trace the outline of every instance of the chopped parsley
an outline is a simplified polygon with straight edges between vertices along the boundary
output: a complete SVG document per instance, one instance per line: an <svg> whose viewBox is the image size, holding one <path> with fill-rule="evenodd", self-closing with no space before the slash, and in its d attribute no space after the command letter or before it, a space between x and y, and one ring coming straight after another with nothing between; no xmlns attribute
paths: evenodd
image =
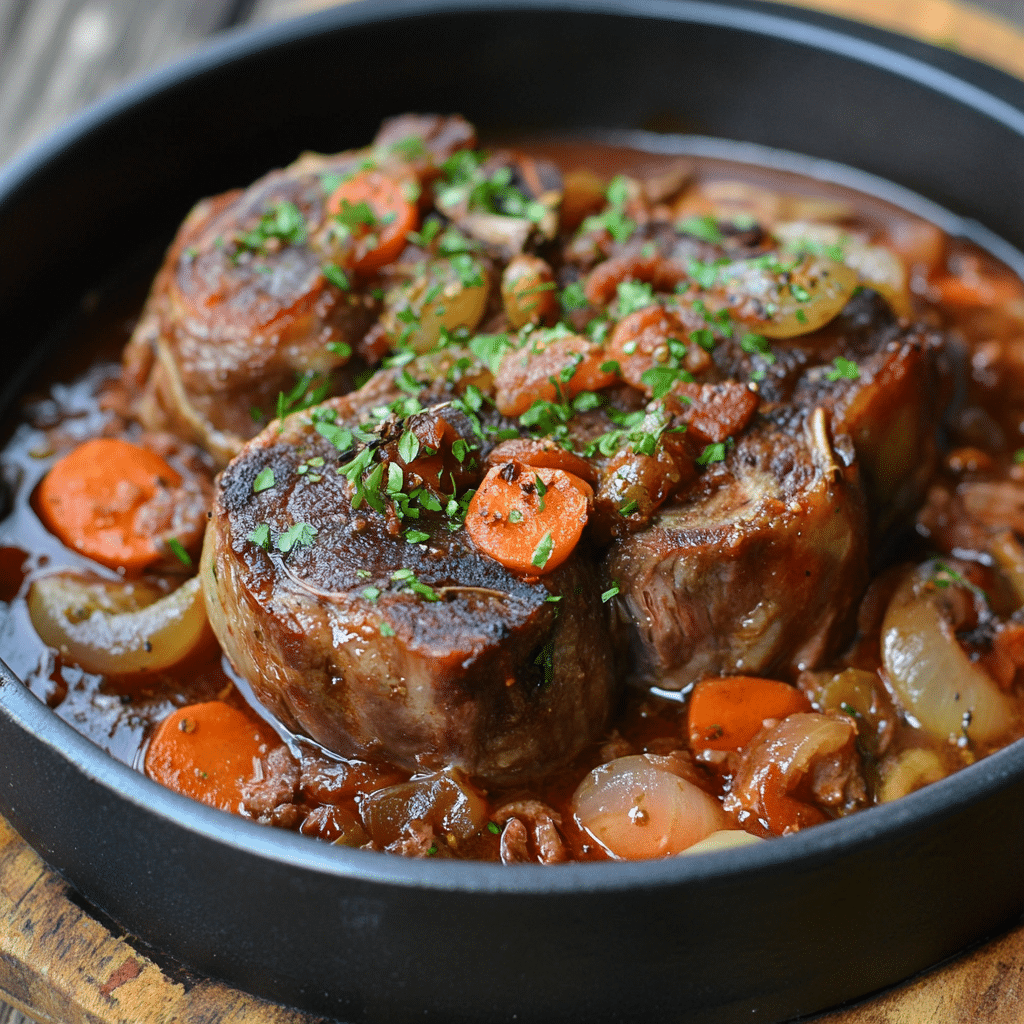
<svg viewBox="0 0 1024 1024"><path fill-rule="evenodd" d="M560 295L560 300L562 307L565 312L570 312L576 310L586 309L589 303L586 297L584 287L582 281L574 281L567 285L562 291Z"/></svg>
<svg viewBox="0 0 1024 1024"><path fill-rule="evenodd" d="M269 550L270 528L267 523L260 523L250 533L247 538L250 541L265 550Z"/></svg>
<svg viewBox="0 0 1024 1024"><path fill-rule="evenodd" d="M770 347L770 344L764 336L747 332L740 340L741 349L746 353L760 355L769 365L774 364L776 358Z"/></svg>
<svg viewBox="0 0 1024 1024"><path fill-rule="evenodd" d="M462 438L458 438L451 444L451 451L453 455L460 464L464 462L470 450L468 442Z"/></svg>
<svg viewBox="0 0 1024 1024"><path fill-rule="evenodd" d="M321 271L324 277L327 281L343 291L348 291L351 286L349 278L345 271L334 263L330 262L322 266Z"/></svg>
<svg viewBox="0 0 1024 1024"><path fill-rule="evenodd" d="M531 557L531 564L538 568L545 568L553 549L553 539L550 531L547 531L538 543Z"/></svg>
<svg viewBox="0 0 1024 1024"><path fill-rule="evenodd" d="M713 332L708 327L691 331L688 339L708 352L712 352L715 348L716 342Z"/></svg>
<svg viewBox="0 0 1024 1024"><path fill-rule="evenodd" d="M860 371L856 363L841 356L837 356L833 362L833 367L826 373L826 377L830 382L834 382L840 379L855 380L859 379Z"/></svg>
<svg viewBox="0 0 1024 1024"><path fill-rule="evenodd" d="M706 466L717 462L721 462L725 460L728 448L733 446L733 440L730 438L722 442L716 442L707 444L696 460L699 465Z"/></svg>
<svg viewBox="0 0 1024 1024"><path fill-rule="evenodd" d="M721 267L727 264L727 260L721 260L711 263L690 259L687 265L687 271L689 276L702 290L707 291L713 288L718 281Z"/></svg>
<svg viewBox="0 0 1024 1024"><path fill-rule="evenodd" d="M381 622L379 626L379 633L383 636L388 637L392 637L396 635L394 630L387 622Z"/></svg>
<svg viewBox="0 0 1024 1024"><path fill-rule="evenodd" d="M176 538L172 537L166 541L168 547L173 554L184 566L191 567L194 562L180 541Z"/></svg>
<svg viewBox="0 0 1024 1024"><path fill-rule="evenodd" d="M436 602L440 600L440 597L433 588L419 580L414 579L409 582L409 589L423 597L429 602Z"/></svg>
<svg viewBox="0 0 1024 1024"><path fill-rule="evenodd" d="M471 338L468 344L470 350L476 358L495 375L498 371L505 354L512 346L507 334L478 334Z"/></svg>
<svg viewBox="0 0 1024 1024"><path fill-rule="evenodd" d="M654 299L652 286L646 282L627 280L619 283L617 287L617 300L614 315L621 320L632 313L645 308L653 304Z"/></svg>
<svg viewBox="0 0 1024 1024"><path fill-rule="evenodd" d="M512 166L499 166L488 174L483 167L485 154L478 151L461 150L449 157L442 165L442 180L435 188L437 204L443 209L452 209L464 204L470 210L526 219L535 222L541 221L549 211L543 203L531 199L512 183L514 175Z"/></svg>
<svg viewBox="0 0 1024 1024"><path fill-rule="evenodd" d="M414 244L423 248L428 247L430 243L438 234L441 229L441 222L435 218L430 218L424 224L422 228L419 232L412 231L407 234L406 238Z"/></svg>
<svg viewBox="0 0 1024 1024"><path fill-rule="evenodd" d="M352 349L350 345L341 341L331 341L326 344L326 349L333 354L345 359L351 358L352 353Z"/></svg>
<svg viewBox="0 0 1024 1024"><path fill-rule="evenodd" d="M353 447L353 432L349 429L340 427L329 421L319 419L314 421L314 429L340 452L347 452Z"/></svg>
<svg viewBox="0 0 1024 1024"><path fill-rule="evenodd" d="M311 546L316 540L318 530L309 523L301 522L293 524L290 528L280 535L277 541L277 549L283 553L287 553L297 546Z"/></svg>
<svg viewBox="0 0 1024 1024"><path fill-rule="evenodd" d="M409 430L405 430L399 439L398 448L398 453L403 462L409 464L416 460L420 450L420 441L413 431Z"/></svg>
<svg viewBox="0 0 1024 1024"><path fill-rule="evenodd" d="M644 371L640 378L642 383L651 390L652 396L656 401L665 396L673 387L677 381L692 383L694 379L690 373L682 369L667 365L658 365L651 367Z"/></svg>
<svg viewBox="0 0 1024 1024"><path fill-rule="evenodd" d="M636 229L636 223L625 214L625 206L629 192L628 180L619 175L610 182L605 194L609 206L600 214L587 217L581 225L581 232L598 231L603 230L608 232L615 242L622 243L628 240Z"/></svg>
<svg viewBox="0 0 1024 1024"><path fill-rule="evenodd" d="M620 586L616 581L612 581L612 586L607 590L602 593L601 598L602 602L606 603L616 596L620 593Z"/></svg>
<svg viewBox="0 0 1024 1024"><path fill-rule="evenodd" d="M265 252L267 242L271 239L277 239L292 244L302 244L307 239L307 229L305 220L301 212L295 204L287 200L282 200L272 204L263 214L255 230L239 234L235 240L239 249L245 249L256 252Z"/></svg>
<svg viewBox="0 0 1024 1024"><path fill-rule="evenodd" d="M714 244L720 243L724 240L715 218L709 215L704 216L694 216L676 222L675 229L678 233L687 234L700 240Z"/></svg>
<svg viewBox="0 0 1024 1024"><path fill-rule="evenodd" d="M253 484L253 493L260 493L271 488L275 485L275 476L272 467L264 467L257 475Z"/></svg>
<svg viewBox="0 0 1024 1024"><path fill-rule="evenodd" d="M279 392L277 400L276 415L279 420L293 412L304 410L320 403L326 398L330 390L330 379L313 370L303 372L290 392Z"/></svg>
<svg viewBox="0 0 1024 1024"><path fill-rule="evenodd" d="M968 580L965 576L942 561L935 561L935 570L929 582L938 589L945 589L952 585L958 585L968 590L988 604L989 600L986 592L980 587Z"/></svg>
<svg viewBox="0 0 1024 1024"><path fill-rule="evenodd" d="M369 203L363 200L354 204L343 197L339 211L333 218L335 222L351 232L360 226L367 227L375 226L379 221L376 213Z"/></svg>

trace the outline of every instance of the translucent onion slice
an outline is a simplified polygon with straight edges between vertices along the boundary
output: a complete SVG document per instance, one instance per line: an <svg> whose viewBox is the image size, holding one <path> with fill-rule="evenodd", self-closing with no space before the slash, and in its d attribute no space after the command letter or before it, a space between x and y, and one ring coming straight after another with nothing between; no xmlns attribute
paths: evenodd
<svg viewBox="0 0 1024 1024"><path fill-rule="evenodd" d="M921 748L914 748L903 751L895 757L882 763L879 770L881 784L878 795L879 802L886 803L900 798L924 786L940 780L947 774L935 752Z"/></svg>
<svg viewBox="0 0 1024 1024"><path fill-rule="evenodd" d="M824 256L806 253L798 256L779 255L777 267L761 258L737 262L722 268L719 275L721 285L736 316L752 330L766 337L785 338L807 334L823 326L837 315L846 304L858 283L857 272L844 264Z"/></svg>
<svg viewBox="0 0 1024 1024"><path fill-rule="evenodd" d="M430 825L439 833L453 835L458 839L467 839L483 827L487 819L487 804L458 769L450 768L438 773L375 791L366 797L360 808L364 824L371 837L380 845L385 846L399 839L408 823L419 820Z"/></svg>
<svg viewBox="0 0 1024 1024"><path fill-rule="evenodd" d="M671 769L672 759L646 755L631 755L614 760L591 771L576 790L572 800L572 809L576 822L614 858L632 860L647 859L679 854L717 831L728 829L732 823L715 798Z"/></svg>
<svg viewBox="0 0 1024 1024"><path fill-rule="evenodd" d="M954 585L939 588L931 582L937 569L936 563L928 562L909 575L891 599L883 623L881 642L882 658L892 686L904 709L916 718L924 729L936 736L954 741L963 736L985 743L1000 738L1011 729L1017 716L1015 704L979 666L971 662L955 637L958 616L954 604L959 588Z"/></svg>
<svg viewBox="0 0 1024 1024"><path fill-rule="evenodd" d="M471 331L477 326L485 312L488 294L488 276L485 267L466 253L446 259L428 261L425 270L410 283L400 286L388 293L381 322L394 346L424 353L435 347L441 336L442 329L450 331L463 326Z"/></svg>
<svg viewBox="0 0 1024 1024"><path fill-rule="evenodd" d="M690 855L702 853L708 853L763 843L765 839L742 830L733 828L714 832L705 839L691 846L682 852L683 855Z"/></svg>
<svg viewBox="0 0 1024 1024"><path fill-rule="evenodd" d="M37 579L30 588L27 605L34 628L45 643L57 649L63 658L90 672L113 675L166 669L213 640L198 577L194 577L167 596L157 598L157 592L145 585L98 580L70 573L58 573Z"/></svg>
<svg viewBox="0 0 1024 1024"><path fill-rule="evenodd" d="M910 318L913 313L906 267L900 257L883 246L873 245L847 234L839 226L801 221L776 224L773 232L778 239L790 246L810 245L817 249L834 247L841 254L840 261L857 272L860 283L878 292L889 304L898 317Z"/></svg>

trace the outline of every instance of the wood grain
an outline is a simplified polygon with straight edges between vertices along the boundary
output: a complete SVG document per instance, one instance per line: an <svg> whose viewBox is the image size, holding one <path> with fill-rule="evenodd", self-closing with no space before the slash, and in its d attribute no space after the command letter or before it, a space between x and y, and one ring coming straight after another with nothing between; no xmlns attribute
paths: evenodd
<svg viewBox="0 0 1024 1024"><path fill-rule="evenodd" d="M950 48L991 64L1020 77L1024 77L1024 45L1019 26L964 4L941 0L900 0L896 3L885 0L787 0L788 4L827 12L914 37L939 46ZM1024 4L1017 2L1015 14L1020 22L1024 22Z"/></svg>
<svg viewBox="0 0 1024 1024"><path fill-rule="evenodd" d="M50 871L6 821L0 817L0 995L17 1009L46 1024L267 1024L327 1024L325 1019L276 1006L223 985L176 969L173 978L128 939L118 935L84 908L60 878Z"/></svg>

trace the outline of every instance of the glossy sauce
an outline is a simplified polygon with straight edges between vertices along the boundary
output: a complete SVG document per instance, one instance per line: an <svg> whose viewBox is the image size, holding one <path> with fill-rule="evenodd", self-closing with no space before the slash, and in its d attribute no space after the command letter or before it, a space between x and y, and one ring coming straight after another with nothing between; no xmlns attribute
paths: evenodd
<svg viewBox="0 0 1024 1024"><path fill-rule="evenodd" d="M4 448L3 468L12 506L0 529L0 653L35 695L70 725L124 763L140 768L152 728L175 707L219 698L270 720L218 651L182 664L167 672L107 679L66 663L37 637L26 610L26 590L37 575L59 568L87 570L112 579L117 575L64 548L40 523L33 509L32 494L58 452L95 435L126 429L118 416L118 365L108 360L127 343L135 319L124 310L140 301L135 294L106 296L83 323L74 347L93 365L84 375L42 385L40 393L26 400L23 419ZM745 181L780 193L854 204L860 224L915 264L912 286L921 318L965 336L975 367L968 396L948 427L949 448L942 476L953 483L980 471L985 477L1023 483L1024 469L1013 458L1024 433L1024 393L985 344L1007 344L1016 324L993 307L942 305L934 263L987 283L994 296L1024 297L1024 289L1010 271L968 243L942 239L925 222L883 201L791 174L713 160L689 158L700 182ZM575 825L569 805L574 791L589 770L627 751L667 754L687 747L686 703L630 691L607 737L583 753L573 765L539 782L486 793L491 809L527 793L561 814L561 832L573 859L605 859L606 853ZM388 765L357 767L351 788L318 803L317 794L327 794L332 770L343 762L272 722L303 766L304 813L283 824L332 840L338 835L337 807L357 816L362 794L408 779L410 774ZM532 154L555 160L566 173L586 167L604 178L644 163L672 164L672 160L630 150L576 143L534 145ZM913 746L934 751L947 773L957 770L988 751L927 738L891 710L882 712L877 729L892 731L891 751ZM853 665L873 673L879 668L878 618L867 632L837 666ZM498 832L488 829L442 853L497 860ZM693 765L708 791L719 795L732 777L720 764ZM993 593L997 603L1008 601L990 566L975 560L973 581ZM927 542L922 537L901 554L926 554ZM171 589L181 577L155 576L161 587ZM940 259L932 249L946 247Z"/></svg>

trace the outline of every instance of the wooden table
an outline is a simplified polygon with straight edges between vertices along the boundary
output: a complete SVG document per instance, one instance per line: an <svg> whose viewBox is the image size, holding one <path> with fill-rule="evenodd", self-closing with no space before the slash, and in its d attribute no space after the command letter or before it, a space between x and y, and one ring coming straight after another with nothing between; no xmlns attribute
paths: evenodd
<svg viewBox="0 0 1024 1024"><path fill-rule="evenodd" d="M163 1024L329 1024L320 1018L275 1006L219 983L158 964L112 925L99 919L0 817L0 997L0 1024ZM339 0L201 0L0 0L0 161L130 75L141 73L189 50L206 36L241 21L273 20L332 5ZM816 1018L817 1024L1017 1024L1024 1019L1024 922L947 964L863 1003ZM987 0L986 6L1017 23L1002 22L976 9L943 0L791 0L800 6L822 9L952 47L1024 78L1024 1Z"/></svg>

